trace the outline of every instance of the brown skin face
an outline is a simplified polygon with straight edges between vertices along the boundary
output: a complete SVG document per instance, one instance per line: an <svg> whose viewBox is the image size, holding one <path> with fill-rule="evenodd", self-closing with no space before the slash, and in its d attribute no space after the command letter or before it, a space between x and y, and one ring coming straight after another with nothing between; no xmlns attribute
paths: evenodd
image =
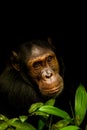
<svg viewBox="0 0 87 130"><path fill-rule="evenodd" d="M35 46L35 44L32 48L31 55L29 59L27 64L29 72L29 74L32 78L37 84L39 87L39 89L42 95L49 96L49 97L57 95L59 95L63 89L63 79L60 75L59 72L60 74L60 70L58 61L55 54L52 50L46 48L42 48L38 46Z"/></svg>

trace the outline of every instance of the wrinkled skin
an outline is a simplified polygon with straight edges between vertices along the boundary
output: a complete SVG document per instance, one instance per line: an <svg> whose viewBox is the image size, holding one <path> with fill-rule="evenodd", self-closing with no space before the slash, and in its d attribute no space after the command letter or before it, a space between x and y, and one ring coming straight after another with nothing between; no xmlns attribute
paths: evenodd
<svg viewBox="0 0 87 130"><path fill-rule="evenodd" d="M59 75L60 69L59 64L55 54L52 50L45 48L45 49L38 46L33 46L30 57L28 60L28 63L27 64L29 72L28 72L29 74L37 84L39 87L39 89L43 96L44 95L50 97L55 95L55 96L59 94L60 94L61 90L62 92L63 86L63 79L60 75L60 73Z"/></svg>

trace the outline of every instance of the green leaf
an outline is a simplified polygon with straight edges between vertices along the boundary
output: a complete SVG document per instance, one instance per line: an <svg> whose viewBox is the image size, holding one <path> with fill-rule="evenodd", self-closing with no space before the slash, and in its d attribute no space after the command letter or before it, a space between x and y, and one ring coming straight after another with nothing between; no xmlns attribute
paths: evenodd
<svg viewBox="0 0 87 130"><path fill-rule="evenodd" d="M38 110L34 112L30 115L37 115L45 117L43 118L48 118L49 116L49 114L47 113L45 113L41 111Z"/></svg>
<svg viewBox="0 0 87 130"><path fill-rule="evenodd" d="M43 104L42 102L37 102L39 103L35 103L31 105L28 111L29 113L33 113L34 112L39 108L44 105Z"/></svg>
<svg viewBox="0 0 87 130"><path fill-rule="evenodd" d="M71 118L68 113L56 107L48 105L43 105L45 106L41 106L39 109L39 111L43 112L54 115L60 117L61 117L67 120L71 121Z"/></svg>
<svg viewBox="0 0 87 130"><path fill-rule="evenodd" d="M25 122L28 118L28 116L22 115L24 116L19 116L19 118L21 122Z"/></svg>
<svg viewBox="0 0 87 130"><path fill-rule="evenodd" d="M0 120L7 121L9 119L7 117L1 114L0 115Z"/></svg>
<svg viewBox="0 0 87 130"><path fill-rule="evenodd" d="M38 122L38 130L43 130L44 126L45 126L45 122L44 121L40 119Z"/></svg>
<svg viewBox="0 0 87 130"><path fill-rule="evenodd" d="M55 99L54 98L49 100L44 104L46 105L50 105L54 106L55 102Z"/></svg>
<svg viewBox="0 0 87 130"><path fill-rule="evenodd" d="M37 129L30 124L26 122L22 123L22 122L18 120L19 121L15 121L11 123L11 127L12 126L16 128L16 130L35 130Z"/></svg>
<svg viewBox="0 0 87 130"><path fill-rule="evenodd" d="M15 128L10 127L6 129L4 130L15 130Z"/></svg>
<svg viewBox="0 0 87 130"><path fill-rule="evenodd" d="M66 127L59 129L62 130L77 130L81 129L77 126L69 125L71 126L66 126Z"/></svg>
<svg viewBox="0 0 87 130"><path fill-rule="evenodd" d="M7 122L10 126L14 123L16 123L14 122L20 120L17 118L11 118L13 119L9 119Z"/></svg>
<svg viewBox="0 0 87 130"><path fill-rule="evenodd" d="M4 122L0 122L0 130L5 130L8 126L8 124L7 123L3 121Z"/></svg>
<svg viewBox="0 0 87 130"><path fill-rule="evenodd" d="M75 124L79 126L82 122L83 121L86 114L87 108L87 93L83 85L81 84L80 84L76 91L75 98Z"/></svg>
<svg viewBox="0 0 87 130"><path fill-rule="evenodd" d="M65 120L61 120L59 121L55 124L52 125L52 130L59 129L64 127L68 125L70 122Z"/></svg>

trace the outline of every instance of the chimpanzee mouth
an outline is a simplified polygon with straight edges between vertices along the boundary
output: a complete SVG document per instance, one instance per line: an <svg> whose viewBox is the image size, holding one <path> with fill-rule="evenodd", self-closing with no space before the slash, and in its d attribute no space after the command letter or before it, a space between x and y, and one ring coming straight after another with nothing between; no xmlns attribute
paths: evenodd
<svg viewBox="0 0 87 130"><path fill-rule="evenodd" d="M55 95L59 95L62 91L63 90L63 86L58 87L60 86L54 88L48 89L43 90L43 95L51 97Z"/></svg>

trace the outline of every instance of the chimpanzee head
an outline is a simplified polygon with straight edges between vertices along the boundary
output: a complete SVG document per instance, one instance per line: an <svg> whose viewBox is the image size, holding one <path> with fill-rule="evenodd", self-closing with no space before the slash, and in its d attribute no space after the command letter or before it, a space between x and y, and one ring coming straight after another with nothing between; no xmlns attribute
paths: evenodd
<svg viewBox="0 0 87 130"><path fill-rule="evenodd" d="M12 51L11 62L13 68L21 74L22 74L23 78L24 78L26 74L27 77L29 81L31 78L32 83L35 83L37 85L40 92L43 96L50 97L59 95L62 92L64 84L62 75L61 74L59 59L56 56L53 45L48 43L48 41L38 40L36 40L32 41L26 42L20 45L15 49Z"/></svg>

